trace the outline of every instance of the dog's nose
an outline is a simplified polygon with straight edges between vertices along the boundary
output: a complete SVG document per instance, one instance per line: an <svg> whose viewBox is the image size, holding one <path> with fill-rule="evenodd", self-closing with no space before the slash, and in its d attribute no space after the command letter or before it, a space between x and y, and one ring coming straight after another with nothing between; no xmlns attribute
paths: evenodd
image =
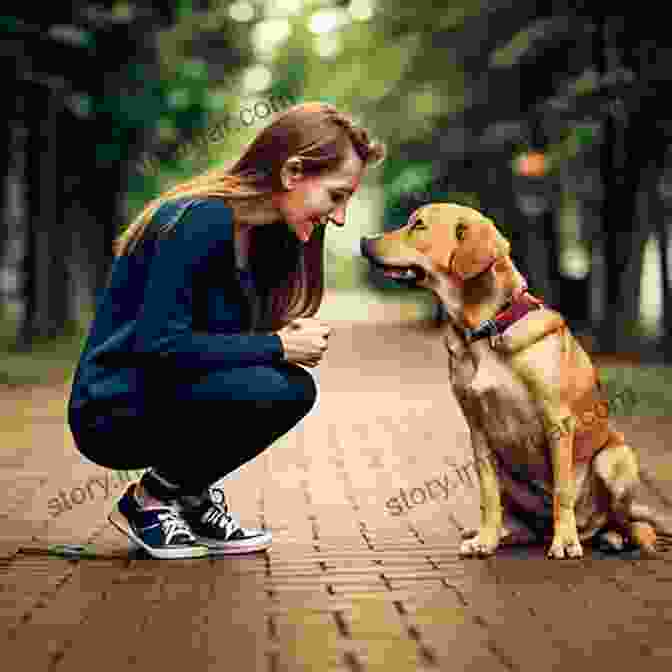
<svg viewBox="0 0 672 672"><path fill-rule="evenodd" d="M377 239L381 238L385 234L378 234L373 236L361 237L360 242L360 246L361 254L366 257L372 257L373 253L371 249L371 243Z"/></svg>

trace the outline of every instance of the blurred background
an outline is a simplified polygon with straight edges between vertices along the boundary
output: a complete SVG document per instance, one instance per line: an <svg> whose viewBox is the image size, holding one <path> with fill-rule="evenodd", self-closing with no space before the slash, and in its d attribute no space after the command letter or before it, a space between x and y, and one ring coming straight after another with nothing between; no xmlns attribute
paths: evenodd
<svg viewBox="0 0 672 672"><path fill-rule="evenodd" d="M445 316L425 290L401 290L393 281L372 275L359 254L360 235L400 227L414 208L431 201L448 200L480 208L512 241L512 257L536 294L561 311L594 353L627 353L665 364L672 356L668 221L672 210L671 119L662 102L670 88L670 47L662 5L624 6L615 17L606 2L418 0L411 5L395 0L138 0L134 2L57 2L39 7L5 2L0 13L0 54L4 63L6 100L2 115L4 185L0 225L0 383L42 382L70 377L112 262L112 241L146 202L171 185L213 165L232 161L276 113L300 101L327 100L350 114L389 146L388 160L369 173L349 209L348 226L327 235L327 282L330 297L349 296L352 305L412 301L427 324L437 326Z"/></svg>

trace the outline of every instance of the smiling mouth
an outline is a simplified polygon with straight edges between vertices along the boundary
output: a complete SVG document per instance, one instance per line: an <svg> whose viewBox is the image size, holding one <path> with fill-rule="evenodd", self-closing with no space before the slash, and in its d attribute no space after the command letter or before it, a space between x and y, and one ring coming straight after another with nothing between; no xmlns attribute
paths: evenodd
<svg viewBox="0 0 672 672"><path fill-rule="evenodd" d="M319 225L319 221L310 219L300 225L300 230L298 231L299 237L304 243L308 241L316 227Z"/></svg>

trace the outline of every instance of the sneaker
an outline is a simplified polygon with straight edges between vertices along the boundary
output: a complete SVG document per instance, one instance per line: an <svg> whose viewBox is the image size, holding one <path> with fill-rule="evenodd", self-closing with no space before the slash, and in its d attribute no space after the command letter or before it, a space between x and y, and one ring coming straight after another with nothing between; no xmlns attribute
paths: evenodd
<svg viewBox="0 0 672 672"><path fill-rule="evenodd" d="M272 542L272 533L263 530L242 528L229 511L222 488L211 487L201 504L190 508L185 501L181 499L181 513L195 534L198 542L207 546L211 555L228 554L235 554L262 551L270 547Z"/></svg>
<svg viewBox="0 0 672 672"><path fill-rule="evenodd" d="M129 538L134 544L147 552L150 556L160 559L170 559L204 557L208 555L208 548L197 543L196 537L175 506L169 505L144 509L139 505L135 497L136 483L132 483L128 488L108 517L109 522Z"/></svg>

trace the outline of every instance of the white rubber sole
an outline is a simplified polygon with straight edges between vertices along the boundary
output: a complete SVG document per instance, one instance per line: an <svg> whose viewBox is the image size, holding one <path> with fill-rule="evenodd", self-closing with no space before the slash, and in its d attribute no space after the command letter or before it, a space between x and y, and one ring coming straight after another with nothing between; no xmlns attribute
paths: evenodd
<svg viewBox="0 0 672 672"><path fill-rule="evenodd" d="M197 536L197 543L207 546L209 555L231 555L257 552L267 550L272 544L272 535L269 531L256 537L247 540L243 540L223 542L218 542L215 540Z"/></svg>
<svg viewBox="0 0 672 672"><path fill-rule="evenodd" d="M142 541L134 532L127 522L125 517L117 510L113 510L108 517L110 523L130 540L134 546L142 549L152 557L158 559L183 559L207 557L212 552L204 545L184 546L160 549L149 546Z"/></svg>

